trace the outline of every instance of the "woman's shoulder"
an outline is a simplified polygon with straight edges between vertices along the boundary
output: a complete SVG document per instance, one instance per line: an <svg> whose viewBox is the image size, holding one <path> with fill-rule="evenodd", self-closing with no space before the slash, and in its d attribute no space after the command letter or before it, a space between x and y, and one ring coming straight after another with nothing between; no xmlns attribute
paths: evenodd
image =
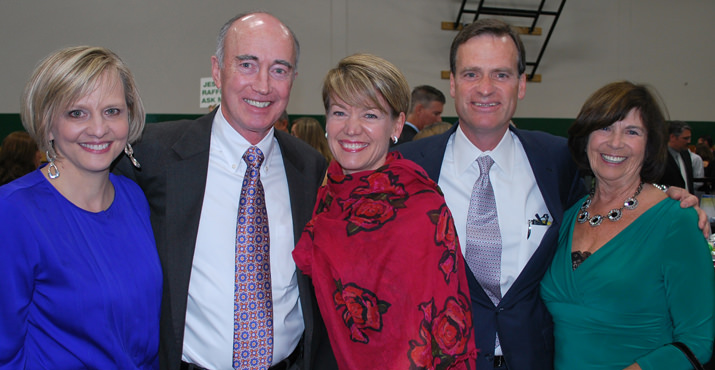
<svg viewBox="0 0 715 370"><path fill-rule="evenodd" d="M109 173L109 179L117 190L123 192L127 193L131 197L140 196L145 199L144 193L137 183L126 177L122 175L118 175L113 173Z"/></svg>
<svg viewBox="0 0 715 370"><path fill-rule="evenodd" d="M52 191L51 187L40 171L39 169L0 187L0 224L4 227L10 227L11 224L20 225L24 223L25 216L20 217L20 215L29 215L43 212L42 210L51 204Z"/></svg>
<svg viewBox="0 0 715 370"><path fill-rule="evenodd" d="M426 171L420 165L413 161L405 158L399 152L396 151L388 153L388 162L390 168L400 173L400 181L406 184L409 183L416 183L416 186L426 189L437 189L437 184L431 179L429 177Z"/></svg>
<svg viewBox="0 0 715 370"><path fill-rule="evenodd" d="M668 215L667 219L678 222L685 221L690 221L695 220L696 223L698 219L697 212L694 207L688 207L684 208L680 206L680 201L667 197L665 199L661 200L654 206L659 213L664 213Z"/></svg>
<svg viewBox="0 0 715 370"><path fill-rule="evenodd" d="M141 199L146 203L146 197L143 192L139 185L130 179L122 175L110 173L110 180L114 186L117 194L123 194L131 200L136 199Z"/></svg>
<svg viewBox="0 0 715 370"><path fill-rule="evenodd" d="M46 180L42 174L40 168L4 185L0 186L0 200L14 199L37 196L37 192L36 189L47 184Z"/></svg>
<svg viewBox="0 0 715 370"><path fill-rule="evenodd" d="M646 217L645 221L651 233L658 234L664 245L664 248L669 249L672 244L682 245L702 242L706 243L701 230L698 228L698 215L696 211L693 207L682 208L679 201L670 198L666 198L661 200L640 217ZM680 246L678 249L682 250Z"/></svg>

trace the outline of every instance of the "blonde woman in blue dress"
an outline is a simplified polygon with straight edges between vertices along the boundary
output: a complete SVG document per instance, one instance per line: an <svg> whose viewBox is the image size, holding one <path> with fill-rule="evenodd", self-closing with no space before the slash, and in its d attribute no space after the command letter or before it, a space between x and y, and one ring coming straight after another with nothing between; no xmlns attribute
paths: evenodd
<svg viewBox="0 0 715 370"><path fill-rule="evenodd" d="M0 336L0 369L158 369L159 322L162 287L161 269L149 218L149 205L140 188L132 180L109 173L111 164L124 151L138 166L130 144L139 138L145 123L144 109L131 73L116 54L105 48L81 46L62 49L51 54L38 65L26 87L23 97L21 115L24 126L48 158L48 164L20 178L0 187Z"/></svg>

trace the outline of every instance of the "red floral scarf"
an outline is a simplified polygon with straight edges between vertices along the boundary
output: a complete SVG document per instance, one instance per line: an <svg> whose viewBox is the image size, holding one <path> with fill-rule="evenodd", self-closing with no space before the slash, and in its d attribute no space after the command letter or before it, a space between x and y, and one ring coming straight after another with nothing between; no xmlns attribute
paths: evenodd
<svg viewBox="0 0 715 370"><path fill-rule="evenodd" d="M333 161L328 170L328 183L320 189L314 213L293 253L298 268L312 278L321 313L326 323L331 343L341 369L473 369L477 353L474 343L474 334L464 260L460 252L451 214L438 187L417 164L402 158L398 152L388 153L385 165L375 171L368 171L345 175L337 162Z"/></svg>

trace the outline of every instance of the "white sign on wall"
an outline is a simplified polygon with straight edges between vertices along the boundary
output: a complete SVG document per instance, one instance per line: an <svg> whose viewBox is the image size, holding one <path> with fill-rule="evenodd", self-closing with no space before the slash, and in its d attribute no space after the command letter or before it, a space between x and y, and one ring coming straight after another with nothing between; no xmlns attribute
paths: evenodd
<svg viewBox="0 0 715 370"><path fill-rule="evenodd" d="M200 78L200 108L205 108L214 107L220 104L221 99L220 90L216 86L212 77L205 78Z"/></svg>

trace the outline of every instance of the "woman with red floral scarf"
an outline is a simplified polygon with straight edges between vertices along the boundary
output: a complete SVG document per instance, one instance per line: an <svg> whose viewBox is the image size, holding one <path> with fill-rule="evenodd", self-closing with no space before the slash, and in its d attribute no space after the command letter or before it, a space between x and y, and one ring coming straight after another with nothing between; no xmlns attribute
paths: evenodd
<svg viewBox="0 0 715 370"><path fill-rule="evenodd" d="M322 95L326 111L326 130L331 151L335 158L328 170L326 185L320 189L314 213L293 253L297 266L312 279L321 313L325 321L332 346L341 369L474 369L477 353L474 343L471 311L464 263L455 232L451 214L438 187L418 165L405 159L397 152L388 153L390 140L397 140L404 124L410 93L406 80L395 66L383 59L369 54L356 54L343 59L325 78Z"/></svg>

